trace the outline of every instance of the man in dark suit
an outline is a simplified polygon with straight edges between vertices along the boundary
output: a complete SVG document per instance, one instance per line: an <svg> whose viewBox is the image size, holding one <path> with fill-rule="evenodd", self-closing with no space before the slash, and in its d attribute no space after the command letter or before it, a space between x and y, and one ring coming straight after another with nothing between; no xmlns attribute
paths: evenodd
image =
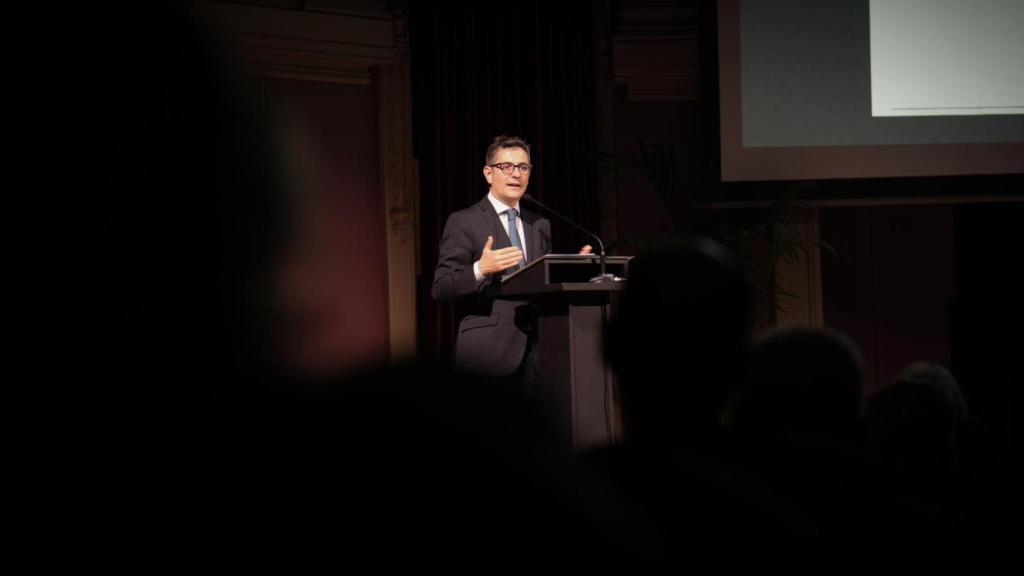
<svg viewBox="0 0 1024 576"><path fill-rule="evenodd" d="M434 299L443 302L459 301L465 305L467 314L460 322L456 344L455 365L458 370L485 376L515 376L524 369L524 359L529 351L533 317L526 302L498 299L502 276L513 272L533 260L551 252L551 222L530 211L520 209L520 201L527 189L531 172L529 145L518 137L498 136L488 148L483 174L490 187L488 195L473 206L453 213L448 219L442 237L432 291ZM590 246L585 246L581 253L590 253Z"/></svg>

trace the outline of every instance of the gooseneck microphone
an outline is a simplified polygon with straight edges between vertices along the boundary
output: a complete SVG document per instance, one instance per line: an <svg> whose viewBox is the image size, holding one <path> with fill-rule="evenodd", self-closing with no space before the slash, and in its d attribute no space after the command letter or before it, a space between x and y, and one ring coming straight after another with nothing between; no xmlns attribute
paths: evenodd
<svg viewBox="0 0 1024 576"><path fill-rule="evenodd" d="M590 282L611 282L615 281L614 275L606 273L606 257L605 248L601 238L592 232L581 226L571 219L548 207L534 198L530 194L526 193L521 198L525 200L567 223L596 240L600 250L599 254L600 270L600 275L590 279Z"/></svg>

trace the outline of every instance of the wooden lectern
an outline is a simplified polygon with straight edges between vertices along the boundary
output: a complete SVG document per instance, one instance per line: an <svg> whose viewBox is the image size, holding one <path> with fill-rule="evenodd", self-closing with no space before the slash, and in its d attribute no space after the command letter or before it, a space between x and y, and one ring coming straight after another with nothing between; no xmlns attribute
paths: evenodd
<svg viewBox="0 0 1024 576"><path fill-rule="evenodd" d="M604 330L619 294L625 287L629 263L632 257L606 256L606 270L617 279L610 282L589 282L600 273L599 255L549 254L531 262L525 267L503 278L501 297L530 302L537 310L536 336L534 353L540 381L538 398L544 409L550 413L564 441L578 451L608 445L621 436L621 424L616 399L614 377L604 360L603 349Z"/></svg>

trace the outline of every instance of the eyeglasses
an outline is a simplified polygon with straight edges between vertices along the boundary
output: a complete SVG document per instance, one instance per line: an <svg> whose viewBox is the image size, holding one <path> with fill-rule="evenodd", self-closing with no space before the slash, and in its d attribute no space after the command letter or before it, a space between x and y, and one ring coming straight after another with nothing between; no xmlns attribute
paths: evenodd
<svg viewBox="0 0 1024 576"><path fill-rule="evenodd" d="M512 175L515 168L518 169L521 175L529 175L532 167L532 165L526 163L516 164L509 162L502 162L504 163L499 163L488 165L489 167L496 168L506 175Z"/></svg>

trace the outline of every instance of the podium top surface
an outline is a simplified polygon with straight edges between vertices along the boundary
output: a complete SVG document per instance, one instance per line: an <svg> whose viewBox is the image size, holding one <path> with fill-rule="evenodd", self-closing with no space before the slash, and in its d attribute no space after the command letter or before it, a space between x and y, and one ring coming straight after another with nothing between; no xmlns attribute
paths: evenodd
<svg viewBox="0 0 1024 576"><path fill-rule="evenodd" d="M628 264L632 257L628 256L605 256L607 272L615 276L617 280L613 282L588 282L592 278L600 274L600 255L548 254L532 261L526 266L502 278L502 293L508 295L520 295L550 293L585 292L608 292L624 290L626 283L624 279L628 276Z"/></svg>

